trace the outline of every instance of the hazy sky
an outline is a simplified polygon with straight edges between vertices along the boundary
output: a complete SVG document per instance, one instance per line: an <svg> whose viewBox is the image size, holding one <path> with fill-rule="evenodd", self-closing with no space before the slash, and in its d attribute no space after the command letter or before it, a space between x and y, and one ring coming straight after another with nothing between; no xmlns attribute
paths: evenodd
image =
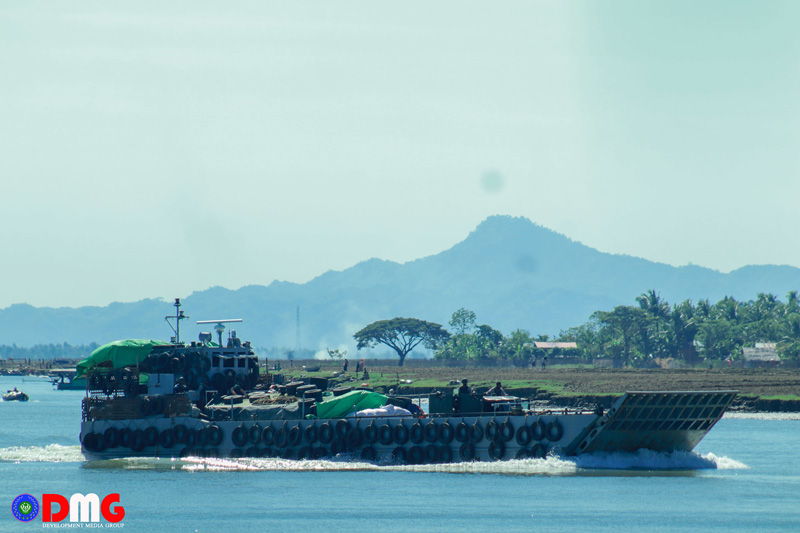
<svg viewBox="0 0 800 533"><path fill-rule="evenodd" d="M3 247L0 257L0 308L23 301L38 306L76 306L184 295L216 285L233 288L280 279L298 282L375 257L403 262L442 251L461 240L482 220L492 214L521 215L602 251L628 254L680 266L689 262L725 271L749 264L800 264L800 31L800 2L747 1L427 2L95 2L7 0L0 4L0 219Z"/></svg>

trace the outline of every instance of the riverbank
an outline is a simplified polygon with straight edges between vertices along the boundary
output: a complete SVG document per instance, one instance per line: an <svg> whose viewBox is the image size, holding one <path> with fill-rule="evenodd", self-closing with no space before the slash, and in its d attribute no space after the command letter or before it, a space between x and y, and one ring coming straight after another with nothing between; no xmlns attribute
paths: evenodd
<svg viewBox="0 0 800 533"><path fill-rule="evenodd" d="M511 394L544 402L557 407L592 408L599 404L609 406L618 396L627 391L660 390L738 390L739 394L732 405L732 410L772 412L800 412L800 371L777 369L609 369L551 367L545 368L476 368L368 366L369 378L365 380L351 372L338 377L351 386L366 384L382 392L393 390L399 394L426 394L434 390L452 389L457 381L466 378L478 392L483 392L501 380L506 391ZM341 367L324 364L318 373L308 374L330 376ZM291 376L300 376L304 371L296 367L283 370Z"/></svg>

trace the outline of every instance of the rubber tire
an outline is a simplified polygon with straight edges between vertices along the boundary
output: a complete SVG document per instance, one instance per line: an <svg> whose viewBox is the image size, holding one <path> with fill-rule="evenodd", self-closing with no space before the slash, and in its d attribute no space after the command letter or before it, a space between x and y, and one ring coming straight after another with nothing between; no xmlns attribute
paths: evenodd
<svg viewBox="0 0 800 533"><path fill-rule="evenodd" d="M264 427L262 434L262 441L265 446L270 446L274 444L275 430L271 425Z"/></svg>
<svg viewBox="0 0 800 533"><path fill-rule="evenodd" d="M433 444L430 444L424 447L424 459L426 464L432 464L437 462L439 454L438 448L439 447Z"/></svg>
<svg viewBox="0 0 800 533"><path fill-rule="evenodd" d="M291 446L296 446L300 444L303 437L303 433L302 429L299 424L289 429L288 434L288 444Z"/></svg>
<svg viewBox="0 0 800 533"><path fill-rule="evenodd" d="M558 442L563 436L564 430L557 418L551 422L547 424L547 428L546 435L548 441L553 442Z"/></svg>
<svg viewBox="0 0 800 533"><path fill-rule="evenodd" d="M182 444L186 443L187 430L186 426L182 424L178 424L172 428L173 438L175 443Z"/></svg>
<svg viewBox="0 0 800 533"><path fill-rule="evenodd" d="M413 446L408 450L407 459L408 463L416 465L423 463L425 456L424 449L420 446Z"/></svg>
<svg viewBox="0 0 800 533"><path fill-rule="evenodd" d="M363 436L363 431L357 427L352 427L348 432L346 439L347 444L350 449L354 449L359 448L362 444L364 439Z"/></svg>
<svg viewBox="0 0 800 533"><path fill-rule="evenodd" d="M259 443L261 439L262 434L262 430L261 426L257 423L253 424L248 431L249 441L254 445Z"/></svg>
<svg viewBox="0 0 800 533"><path fill-rule="evenodd" d="M379 442L383 445L387 445L392 444L394 440L393 431L390 425L384 424L379 428L378 433L378 438Z"/></svg>
<svg viewBox="0 0 800 533"><path fill-rule="evenodd" d="M470 442L466 442L460 446L459 451L459 457L464 461L470 461L474 460L475 456L475 449L474 444Z"/></svg>
<svg viewBox="0 0 800 533"><path fill-rule="evenodd" d="M409 435L411 442L415 444L419 444L423 442L424 438L424 428L419 422L415 422L409 429Z"/></svg>
<svg viewBox="0 0 800 533"><path fill-rule="evenodd" d="M341 419L336 422L335 428L336 436L342 439L346 438L349 431L351 427L348 420Z"/></svg>
<svg viewBox="0 0 800 533"><path fill-rule="evenodd" d="M452 426L446 421L439 426L438 437L439 442L443 444L449 444L453 441L454 435L454 431Z"/></svg>
<svg viewBox="0 0 800 533"><path fill-rule="evenodd" d="M364 439L366 443L370 444L374 444L378 439L378 429L372 422L364 430Z"/></svg>
<svg viewBox="0 0 800 533"><path fill-rule="evenodd" d="M141 452L145 446L145 442L144 431L138 429L132 432L130 442L130 449L136 452Z"/></svg>
<svg viewBox="0 0 800 533"><path fill-rule="evenodd" d="M213 447L216 447L220 445L224 438L224 431L214 423L206 428L207 432L208 439L208 444Z"/></svg>
<svg viewBox="0 0 800 533"><path fill-rule="evenodd" d="M437 441L438 437L438 427L436 423L432 420L426 424L424 428L425 440L429 443L433 443Z"/></svg>
<svg viewBox="0 0 800 533"><path fill-rule="evenodd" d="M532 432L532 438L537 441L540 441L544 439L546 434L546 426L542 420L538 419L536 423L531 426Z"/></svg>
<svg viewBox="0 0 800 533"><path fill-rule="evenodd" d="M526 425L522 425L517 429L516 434L516 442L521 446L526 446L530 443L532 438L531 433L530 427Z"/></svg>
<svg viewBox="0 0 800 533"><path fill-rule="evenodd" d="M377 455L375 449L371 446L365 446L361 451L361 459L368 461L374 461Z"/></svg>
<svg viewBox="0 0 800 533"><path fill-rule="evenodd" d="M146 446L155 446L158 442L159 438L159 434L158 429L153 426L150 426L144 430L144 440Z"/></svg>
<svg viewBox="0 0 800 533"><path fill-rule="evenodd" d="M175 444L174 438L170 429L165 429L160 433L159 438L159 443L160 447L168 449L173 447Z"/></svg>
<svg viewBox="0 0 800 533"><path fill-rule="evenodd" d="M407 463L407 454L406 449L401 446L397 446L392 452L392 459L403 463Z"/></svg>
<svg viewBox="0 0 800 533"><path fill-rule="evenodd" d="M231 436L231 440L234 445L238 448L242 447L248 443L249 435L249 431L242 425L238 425L233 431Z"/></svg>
<svg viewBox="0 0 800 533"><path fill-rule="evenodd" d="M274 441L275 445L279 448L286 448L288 444L288 430L284 427L277 430L275 436Z"/></svg>
<svg viewBox="0 0 800 533"><path fill-rule="evenodd" d="M393 434L394 442L399 445L402 445L408 442L409 433L408 429L402 423L398 423L393 430Z"/></svg>
<svg viewBox="0 0 800 533"><path fill-rule="evenodd" d="M334 439L335 435L334 429L329 422L325 422L319 429L318 435L319 441L323 444L328 444Z"/></svg>
<svg viewBox="0 0 800 533"><path fill-rule="evenodd" d="M489 454L490 458L494 460L498 460L502 459L505 455L505 444L501 441L492 441L489 446Z"/></svg>
<svg viewBox="0 0 800 533"><path fill-rule="evenodd" d="M115 427L111 426L104 431L103 436L103 441L105 448L109 449L117 447L119 443L118 439L119 437L119 430Z"/></svg>
<svg viewBox="0 0 800 533"><path fill-rule="evenodd" d="M512 440L515 436L515 430L512 422L507 418L498 428L498 435L503 442L508 442Z"/></svg>
<svg viewBox="0 0 800 533"><path fill-rule="evenodd" d="M469 425L462 421L456 426L455 435L455 439L459 442L463 443L470 440L472 431Z"/></svg>
<svg viewBox="0 0 800 533"><path fill-rule="evenodd" d="M318 435L318 431L316 426L313 422L305 428L304 433L304 438L307 443L312 444L316 442Z"/></svg>
<svg viewBox="0 0 800 533"><path fill-rule="evenodd" d="M471 436L471 443L477 443L481 442L484 438L485 434L483 428L477 420L472 427Z"/></svg>

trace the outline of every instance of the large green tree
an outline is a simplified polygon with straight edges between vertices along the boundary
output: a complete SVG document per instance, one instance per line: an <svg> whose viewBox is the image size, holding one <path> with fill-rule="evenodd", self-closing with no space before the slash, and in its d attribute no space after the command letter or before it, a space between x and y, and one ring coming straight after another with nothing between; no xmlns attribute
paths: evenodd
<svg viewBox="0 0 800 533"><path fill-rule="evenodd" d="M395 351L399 357L399 366L403 366L406 355L420 344L429 349L435 349L450 338L450 334L439 324L413 318L396 317L392 319L373 322L354 334L354 338L357 342L357 349L372 348L382 343Z"/></svg>

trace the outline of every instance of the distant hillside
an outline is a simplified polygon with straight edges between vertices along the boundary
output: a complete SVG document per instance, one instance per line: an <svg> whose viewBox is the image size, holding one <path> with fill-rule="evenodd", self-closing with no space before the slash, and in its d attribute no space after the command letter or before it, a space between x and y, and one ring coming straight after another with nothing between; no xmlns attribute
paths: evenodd
<svg viewBox="0 0 800 533"><path fill-rule="evenodd" d="M297 305L301 310L301 347L314 349L347 345L353 354L352 333L374 320L399 316L417 317L446 325L453 311L464 306L476 312L479 324L489 324L505 333L521 327L535 334L556 334L561 330L583 323L593 311L621 304L633 305L635 297L652 288L671 303L708 298L714 302L728 294L742 300L752 299L760 292L771 292L783 299L789 290L800 290L800 269L787 266L748 266L727 274L696 266L675 267L638 258L599 252L523 218L492 216L480 224L466 239L442 253L402 264L372 258L343 271L329 271L305 284L274 282L267 286L248 286L234 291L218 287L194 293L183 300L185 311L193 320L184 324L184 339L195 339L200 330L194 320L229 318L246 319L236 330L256 346L295 346ZM128 304L115 303L106 307L40 308L17 304L0 311L0 344L26 346L43 343L87 344L93 341L101 343L121 338L169 338L171 332L163 318L175 311L170 302L150 299Z"/></svg>

